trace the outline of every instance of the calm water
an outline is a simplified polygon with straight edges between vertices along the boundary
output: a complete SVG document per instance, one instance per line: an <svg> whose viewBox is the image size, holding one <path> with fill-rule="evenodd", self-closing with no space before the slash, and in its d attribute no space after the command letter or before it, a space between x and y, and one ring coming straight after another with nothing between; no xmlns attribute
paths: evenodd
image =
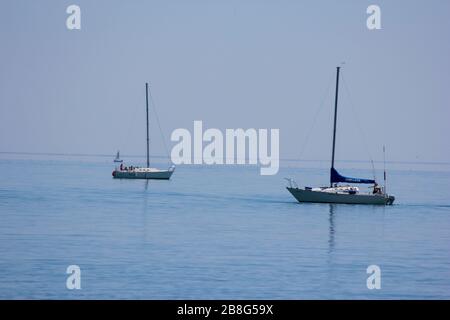
<svg viewBox="0 0 450 320"><path fill-rule="evenodd" d="M154 181L112 180L110 160L86 162L75 159L35 160L14 160L2 159L0 166L0 298L73 298L222 299L385 298L450 298L450 173L400 170L390 172L390 191L396 195L397 203L391 207L314 204L298 204L285 189L283 177L292 176L311 184L327 182L327 170L315 169L282 168L276 177L261 177L255 167L178 167L171 181ZM380 265L382 275L382 290L368 290L366 286L366 267L372 264ZM66 267L72 264L80 265L82 290L66 290Z"/></svg>

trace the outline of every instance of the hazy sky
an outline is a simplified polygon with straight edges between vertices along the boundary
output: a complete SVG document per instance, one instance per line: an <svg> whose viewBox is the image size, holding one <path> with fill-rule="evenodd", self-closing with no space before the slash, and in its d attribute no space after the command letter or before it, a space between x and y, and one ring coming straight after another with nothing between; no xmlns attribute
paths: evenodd
<svg viewBox="0 0 450 320"><path fill-rule="evenodd" d="M299 158L308 133L308 143L302 154L302 159L326 159L330 158L335 66L345 60L343 75L357 114L356 118L345 88L341 85L341 100L338 127L337 159L367 160L369 151L375 159L382 159L382 145L386 144L390 160L425 161L450 161L448 125L450 118L450 1L443 1L195 1L2 1L0 8L0 151L50 152L112 154L118 149L127 154L145 154L145 82L149 81L169 148L175 144L169 141L170 133L177 128L192 129L194 120L202 120L205 128L280 128L280 158ZM382 29L371 31L366 28L366 8L371 4L380 5ZM66 9L71 3L81 6L81 30L67 30L66 25ZM165 154L160 135L151 115L152 153ZM311 126L328 85L325 103L311 132ZM357 118L365 135L363 139Z"/></svg>

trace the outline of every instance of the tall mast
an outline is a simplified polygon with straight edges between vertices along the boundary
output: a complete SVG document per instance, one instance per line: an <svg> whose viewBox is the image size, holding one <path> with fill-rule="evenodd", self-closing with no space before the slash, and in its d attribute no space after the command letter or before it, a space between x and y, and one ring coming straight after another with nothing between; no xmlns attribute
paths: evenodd
<svg viewBox="0 0 450 320"><path fill-rule="evenodd" d="M340 68L339 66L337 67L336 82L335 102L334 119L333 136L332 153L332 157L331 168L334 168L335 152L336 131L337 117L338 96L339 82L339 78ZM332 186L332 184L330 181L330 186Z"/></svg>
<svg viewBox="0 0 450 320"><path fill-rule="evenodd" d="M151 167L150 166L149 159L149 119L148 102L148 83L146 83L146 125L147 143L147 168Z"/></svg>

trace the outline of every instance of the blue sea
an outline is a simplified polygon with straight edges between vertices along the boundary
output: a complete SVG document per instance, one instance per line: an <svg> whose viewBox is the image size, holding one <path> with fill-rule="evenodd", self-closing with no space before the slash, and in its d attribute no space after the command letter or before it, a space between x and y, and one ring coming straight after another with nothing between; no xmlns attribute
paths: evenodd
<svg viewBox="0 0 450 320"><path fill-rule="evenodd" d="M327 183L328 169L284 166L276 176L260 176L256 166L178 166L171 181L114 180L111 175L113 165L110 158L48 157L2 157L0 163L0 299L420 299L450 299L450 170L415 169L407 166L389 171L389 191L396 196L395 206L300 204L286 191L284 177L294 177L300 185L322 185ZM78 265L81 271L81 290L69 290L66 286L68 265ZM381 289L369 290L366 283L369 276L366 271L369 265L378 265L381 271ZM344 174L370 176L370 171L350 168Z"/></svg>

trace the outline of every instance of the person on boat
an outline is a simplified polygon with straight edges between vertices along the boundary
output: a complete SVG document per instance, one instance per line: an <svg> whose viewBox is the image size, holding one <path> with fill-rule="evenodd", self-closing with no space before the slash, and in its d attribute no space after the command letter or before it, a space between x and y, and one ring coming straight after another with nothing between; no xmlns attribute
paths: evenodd
<svg viewBox="0 0 450 320"><path fill-rule="evenodd" d="M123 171L123 163L121 163L120 166L120 171Z"/></svg>
<svg viewBox="0 0 450 320"><path fill-rule="evenodd" d="M376 183L375 182L373 189L373 194L382 194L382 191L380 186Z"/></svg>

